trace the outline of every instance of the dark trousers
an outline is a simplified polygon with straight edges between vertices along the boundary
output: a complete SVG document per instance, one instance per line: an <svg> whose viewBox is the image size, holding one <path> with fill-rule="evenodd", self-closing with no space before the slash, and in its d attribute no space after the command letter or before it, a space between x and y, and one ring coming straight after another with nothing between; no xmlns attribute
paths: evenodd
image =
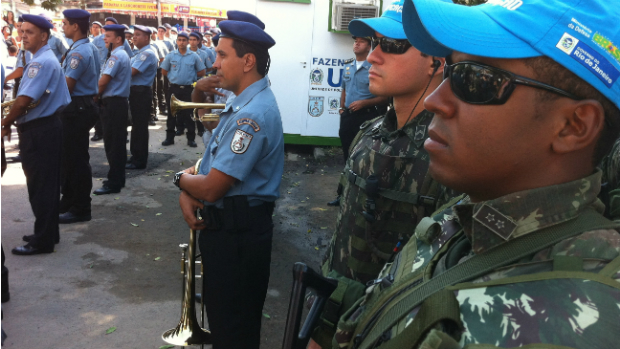
<svg viewBox="0 0 620 349"><path fill-rule="evenodd" d="M101 110L101 118L103 129L103 138L106 155L110 168L108 172L107 179L104 183L107 187L114 189L119 189L125 186L125 166L127 159L126 147L128 114L128 98L120 97L103 98Z"/></svg>
<svg viewBox="0 0 620 349"><path fill-rule="evenodd" d="M260 332L263 307L269 281L273 229L272 216L270 212L259 217L252 217L249 231L241 232L229 232L224 229L213 231L200 231L199 244L204 268L203 289L205 306L213 341L213 349L258 349L260 345Z"/></svg>
<svg viewBox="0 0 620 349"><path fill-rule="evenodd" d="M130 150L132 157L132 163L138 166L146 166L148 158L148 145L149 135L148 124L150 113L149 102L151 102L153 93L151 87L147 86L132 86L130 90L129 104L131 109L132 118L133 122L131 134Z"/></svg>
<svg viewBox="0 0 620 349"><path fill-rule="evenodd" d="M351 144L360 129L361 124L380 115L374 108L366 108L363 110L352 114L348 109L345 109L341 115L340 122L339 136L342 144L343 153L345 162L348 158Z"/></svg>
<svg viewBox="0 0 620 349"><path fill-rule="evenodd" d="M28 245L43 249L53 249L55 241L59 241L59 213L60 179L62 136L62 124L59 117L56 113L55 115L32 121L18 126L21 142L22 167L25 174L30 204L35 217L34 234Z"/></svg>
<svg viewBox="0 0 620 349"><path fill-rule="evenodd" d="M61 190L62 198L60 202L60 212L69 212L79 215L89 215L91 211L92 172L90 164L89 145L89 132L99 118L98 111L91 96L87 97L73 97L71 103L63 110L61 117L63 134L61 172Z"/></svg>
<svg viewBox="0 0 620 349"><path fill-rule="evenodd" d="M166 131L167 139L174 139L175 133L175 128L178 122L182 122L182 124L187 130L187 139L193 141L195 138L195 122L191 119L192 111L191 109L186 109L178 111L176 116L173 116L169 108L168 110L167 127ZM170 96L174 94L176 98L182 101L186 101L191 102L191 95L193 89L188 87L182 88L177 85L173 85L171 83L166 98L168 102L170 100Z"/></svg>
<svg viewBox="0 0 620 349"><path fill-rule="evenodd" d="M155 118L157 114L157 109L156 111L158 104L157 95L156 90L157 92L157 76L154 77L153 83L151 87L152 93L150 113L151 119L155 119Z"/></svg>
<svg viewBox="0 0 620 349"><path fill-rule="evenodd" d="M160 112L168 111L168 102L169 104L168 96L169 82L167 77L163 76L160 69L158 69L156 77L158 82L157 93L158 103L158 107L160 110Z"/></svg>

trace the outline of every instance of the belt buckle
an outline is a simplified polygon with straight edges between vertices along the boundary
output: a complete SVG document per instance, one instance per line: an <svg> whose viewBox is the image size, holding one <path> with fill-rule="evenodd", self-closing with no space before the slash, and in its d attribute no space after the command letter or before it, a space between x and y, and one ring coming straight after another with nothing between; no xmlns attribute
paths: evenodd
<svg viewBox="0 0 620 349"><path fill-rule="evenodd" d="M179 85L180 88L183 89L185 88L185 86Z"/></svg>

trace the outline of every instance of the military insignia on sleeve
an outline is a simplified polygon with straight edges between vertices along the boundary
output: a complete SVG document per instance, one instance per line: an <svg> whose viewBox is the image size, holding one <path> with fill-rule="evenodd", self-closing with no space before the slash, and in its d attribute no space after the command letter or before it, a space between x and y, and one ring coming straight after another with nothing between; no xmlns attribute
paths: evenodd
<svg viewBox="0 0 620 349"><path fill-rule="evenodd" d="M28 74L27 74L30 79L32 79L36 77L39 71L40 67L37 65L31 65L28 69Z"/></svg>
<svg viewBox="0 0 620 349"><path fill-rule="evenodd" d="M141 53L140 59L141 61L145 61L147 57L147 55L143 53L142 55Z"/></svg>
<svg viewBox="0 0 620 349"><path fill-rule="evenodd" d="M246 124L244 125L248 125L256 132L260 131L261 128L260 127L257 122L249 118L243 118L236 121L239 126Z"/></svg>
<svg viewBox="0 0 620 349"><path fill-rule="evenodd" d="M242 154L246 152L249 147L251 141L253 137L252 135L245 132L239 129L237 129L233 138L231 142L231 150L236 154Z"/></svg>
<svg viewBox="0 0 620 349"><path fill-rule="evenodd" d="M70 68L72 69L76 69L79 65L79 60L78 58L74 58L72 57L70 61Z"/></svg>
<svg viewBox="0 0 620 349"><path fill-rule="evenodd" d="M112 69L115 64L115 60L109 60L108 63L108 68L111 69Z"/></svg>

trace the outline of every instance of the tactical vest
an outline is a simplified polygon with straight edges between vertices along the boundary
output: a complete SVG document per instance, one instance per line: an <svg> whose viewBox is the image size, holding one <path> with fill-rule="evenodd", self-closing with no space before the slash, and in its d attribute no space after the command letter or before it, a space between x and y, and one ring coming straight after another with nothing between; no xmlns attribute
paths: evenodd
<svg viewBox="0 0 620 349"><path fill-rule="evenodd" d="M380 117L362 124L354 142L350 155L340 179L341 188L341 206L336 229L323 270L325 275L332 270L351 279L365 283L375 277L381 270L384 264L394 255L397 245L402 246L408 241L419 220L434 211L440 186L428 174L429 157L422 145L427 138L427 129L433 116L430 112L424 111L418 115L401 131L388 131L383 124L390 117L390 122L397 123L395 114L392 109L386 117Z"/></svg>
<svg viewBox="0 0 620 349"><path fill-rule="evenodd" d="M431 258L420 264L419 254L425 254L424 245L431 246L429 239L436 234L439 223L427 217L416 229L416 239L411 240L393 262L386 265L380 275L366 291L366 296L362 298L341 317L332 344L333 348L366 349L370 348L391 349L418 348L423 341L426 348L463 348L460 340L465 328L472 333L472 327L479 327L479 333L488 334L493 329L508 330L501 326L503 317L494 317L489 314L485 321L473 321L463 324L473 312L475 316L484 311L478 308L474 302L463 305L468 293L501 296L534 287L540 288L539 296L544 297L546 291L557 289L572 302L570 294L573 289L574 282L582 282L598 299L610 299L607 310L598 308L601 312L609 310L606 319L607 327L618 326L608 323L610 318L619 318L618 301L620 282L613 278L620 270L620 256L595 272L583 272L583 260L578 257L559 255L552 256L548 270L474 283L472 281L500 268L513 265L523 258L550 247L562 241L589 231L604 229L615 229L620 231L620 222L609 221L592 209L588 209L576 218L509 241L486 252L468 259L437 275L433 275L438 263L464 236L462 229L447 230L448 237L442 235L442 242L431 249L438 248ZM580 335L575 335L577 347L611 348L617 345L613 333L601 333L598 343L580 343ZM488 344L468 344L466 348L497 348L498 343ZM553 336L569 335L565 333L549 333L549 337L540 340L551 342ZM560 348L549 344L540 344L540 348ZM546 319L542 322L550 322L554 319ZM515 317L520 314L515 310Z"/></svg>

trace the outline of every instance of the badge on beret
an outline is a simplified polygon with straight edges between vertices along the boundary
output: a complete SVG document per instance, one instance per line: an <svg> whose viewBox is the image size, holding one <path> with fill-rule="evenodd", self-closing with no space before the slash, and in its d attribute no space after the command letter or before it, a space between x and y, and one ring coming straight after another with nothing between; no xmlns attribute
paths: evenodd
<svg viewBox="0 0 620 349"><path fill-rule="evenodd" d="M28 70L28 76L31 80L32 79L37 76L37 75L39 71L39 66L35 66L37 65L33 66L30 66Z"/></svg>
<svg viewBox="0 0 620 349"><path fill-rule="evenodd" d="M239 129L237 129L233 138L231 142L231 150L236 154L242 154L246 152L249 147L251 141L253 136Z"/></svg>
<svg viewBox="0 0 620 349"><path fill-rule="evenodd" d="M79 59L77 58L71 58L70 63L70 68L72 69L76 69L79 65Z"/></svg>
<svg viewBox="0 0 620 349"><path fill-rule="evenodd" d="M142 55L141 53L140 59L141 61L145 61L147 57L147 55L143 53Z"/></svg>

